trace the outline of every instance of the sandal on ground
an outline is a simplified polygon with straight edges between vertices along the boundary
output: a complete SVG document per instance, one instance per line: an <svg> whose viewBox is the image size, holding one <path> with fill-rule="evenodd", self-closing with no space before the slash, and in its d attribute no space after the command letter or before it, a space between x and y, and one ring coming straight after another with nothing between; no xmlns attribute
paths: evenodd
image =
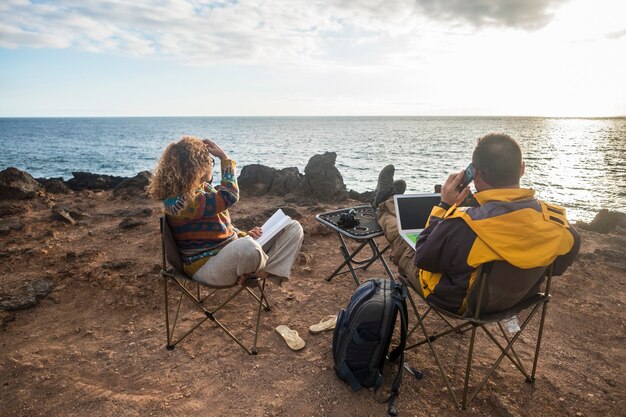
<svg viewBox="0 0 626 417"><path fill-rule="evenodd" d="M283 337L289 348L295 351L299 350L305 347L305 343L303 339L299 335L297 331L291 329L285 325L278 325L275 330Z"/></svg>
<svg viewBox="0 0 626 417"><path fill-rule="evenodd" d="M309 327L309 333L316 334L324 331L331 330L335 329L337 319L337 315L329 315L322 318L318 324L315 324Z"/></svg>

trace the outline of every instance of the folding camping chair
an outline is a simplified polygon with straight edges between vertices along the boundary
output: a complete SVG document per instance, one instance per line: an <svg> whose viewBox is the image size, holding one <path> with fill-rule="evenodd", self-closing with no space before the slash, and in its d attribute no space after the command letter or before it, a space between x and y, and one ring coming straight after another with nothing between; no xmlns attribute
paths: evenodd
<svg viewBox="0 0 626 417"><path fill-rule="evenodd" d="M249 354L257 354L257 341L262 307L267 312L271 309L265 293L265 279L256 277L248 279L242 284L236 283L230 286L218 287L195 281L183 272L183 264L171 231L165 218L161 216L160 220L162 244L162 266L161 275L163 279L165 304L165 314L167 341L167 349L171 350L209 318L212 321ZM243 342L228 329L215 315L219 311L242 292L249 293L256 301L254 307L258 306L252 347L246 347ZM187 300L205 316L174 341L174 335L180 314L183 300ZM171 284L178 292L175 309L170 315L170 300L168 288ZM208 303L213 301L218 295L227 292L231 291L224 301L219 302L213 307L207 307ZM208 295L202 296L201 286L206 287L209 291ZM258 289L259 295L254 292L253 287Z"/></svg>
<svg viewBox="0 0 626 417"><path fill-rule="evenodd" d="M522 373L528 383L534 383L546 315L547 305L550 299L550 289L553 266L522 270L502 261L483 264L477 272L476 279L468 295L466 312L462 315L454 314L428 303L428 308L422 316L419 311L415 302L409 292L409 299L418 322L411 331L421 328L424 338L417 343L407 346L406 351L427 343L452 399L460 409L465 410L497 368L505 357ZM462 333L471 330L465 373L462 402L458 400L448 375L434 347L434 342L441 337L454 333ZM470 383L477 328L482 329L487 336L500 350L499 356L469 397ZM541 306L540 323L533 356L531 374L528 373L514 345ZM437 334L429 334L423 321L430 312L434 312L446 322L448 329ZM512 337L508 335L501 322L519 314L525 316L521 322L519 329ZM485 325L496 322L503 336L498 337ZM400 277L400 281L412 288L421 296L421 289L415 289L406 277ZM540 291L545 280L545 291Z"/></svg>

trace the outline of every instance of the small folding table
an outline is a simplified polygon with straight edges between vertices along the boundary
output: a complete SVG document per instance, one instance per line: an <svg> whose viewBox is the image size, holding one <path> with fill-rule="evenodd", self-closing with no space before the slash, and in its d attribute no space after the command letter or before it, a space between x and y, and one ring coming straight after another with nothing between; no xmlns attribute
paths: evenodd
<svg viewBox="0 0 626 417"><path fill-rule="evenodd" d="M315 216L316 220L325 226L335 231L340 242L340 250L344 259L342 263L331 275L326 278L326 281L331 281L333 277L350 272L357 286L361 284L355 270L365 270L378 259L381 262L388 276L393 280L394 277L385 260L383 254L391 247L388 243L381 251L374 238L385 235L377 221L375 209L368 205L363 205L350 208L345 208L333 211L322 213ZM350 211L354 210L356 224L351 227L347 227L340 221L341 215ZM356 259L357 254L368 245L371 251L371 256L366 259ZM345 237L359 243L355 250L351 252L346 243Z"/></svg>

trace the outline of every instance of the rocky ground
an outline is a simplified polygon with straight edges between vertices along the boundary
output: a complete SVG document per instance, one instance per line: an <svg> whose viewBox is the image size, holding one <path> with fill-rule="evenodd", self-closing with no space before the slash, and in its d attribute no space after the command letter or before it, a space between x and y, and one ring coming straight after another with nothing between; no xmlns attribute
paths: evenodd
<svg viewBox="0 0 626 417"><path fill-rule="evenodd" d="M159 228L159 206L131 188L127 192L92 190L52 193L39 190L27 199L0 201L0 416L172 416L386 416L386 405L378 403L371 391L354 392L334 375L331 350L332 332L310 335L307 327L346 305L356 285L346 274L328 282L323 279L342 261L336 237L313 219L317 213L360 203L348 200L338 203L305 203L281 197L244 195L232 213L235 223L245 227L260 223L277 208L284 207L304 225L305 240L290 283L269 288L273 310L263 315L257 356L247 355L208 321L173 351L166 350ZM583 230L581 255L564 276L555 278L536 384L530 385L505 361L466 413L454 409L426 347L409 353L408 362L425 373L421 381L405 376L398 405L400 416L621 416L624 412L625 315L626 233L620 227L606 234ZM249 299L239 298L221 312L222 319L248 341L252 333L244 327L253 321ZM462 343L468 343L469 336L456 335L440 345L444 362L464 363ZM307 346L302 351L292 352L273 328L282 323L302 334ZM496 351L483 340L479 344L477 363L481 368ZM518 345L523 358L531 355L530 333ZM385 275L379 264L360 274L363 279ZM461 370L449 373L455 384L461 382ZM180 326L189 326L193 320L183 320Z"/></svg>

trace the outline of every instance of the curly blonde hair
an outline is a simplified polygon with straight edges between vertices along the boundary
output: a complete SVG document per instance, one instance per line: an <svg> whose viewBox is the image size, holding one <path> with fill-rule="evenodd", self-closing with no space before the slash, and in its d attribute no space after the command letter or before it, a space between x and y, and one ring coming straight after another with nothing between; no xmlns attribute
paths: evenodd
<svg viewBox="0 0 626 417"><path fill-rule="evenodd" d="M147 189L150 196L159 202L169 197L178 196L188 199L192 198L196 189L202 184L203 178L212 172L213 160L207 148L199 138L191 136L185 136L177 142L172 143L165 149L154 171Z"/></svg>

